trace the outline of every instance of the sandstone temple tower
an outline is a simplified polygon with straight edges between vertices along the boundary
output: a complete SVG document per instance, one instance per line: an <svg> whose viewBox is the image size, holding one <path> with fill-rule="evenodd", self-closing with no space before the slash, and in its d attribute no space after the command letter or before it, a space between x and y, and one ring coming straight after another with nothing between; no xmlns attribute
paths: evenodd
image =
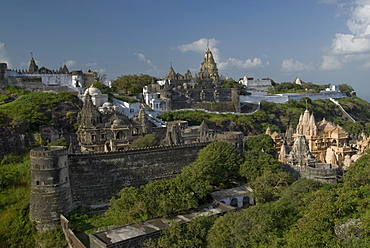
<svg viewBox="0 0 370 248"><path fill-rule="evenodd" d="M216 81L220 80L219 79L217 64L215 63L213 55L209 47L208 46L206 53L205 52L203 63L202 61L200 71L197 75L197 78L200 79L212 79Z"/></svg>
<svg viewBox="0 0 370 248"><path fill-rule="evenodd" d="M30 211L30 216L36 223L36 227L39 232L46 231L56 227L60 224L60 214L67 214L72 208L72 199L70 181L68 166L68 152L66 148L60 147L40 147L32 149L30 153L31 171L31 188Z"/></svg>

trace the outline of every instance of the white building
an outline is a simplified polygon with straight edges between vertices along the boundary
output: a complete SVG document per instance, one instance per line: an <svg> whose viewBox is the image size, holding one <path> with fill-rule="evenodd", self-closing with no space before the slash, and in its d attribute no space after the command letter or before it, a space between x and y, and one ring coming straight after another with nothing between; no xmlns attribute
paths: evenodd
<svg viewBox="0 0 370 248"><path fill-rule="evenodd" d="M270 88L272 87L272 81L269 79L264 79L260 80L260 79L249 78L246 76L244 76L243 79L240 80L239 83L245 85L247 90L249 90L253 89L259 91L266 91Z"/></svg>

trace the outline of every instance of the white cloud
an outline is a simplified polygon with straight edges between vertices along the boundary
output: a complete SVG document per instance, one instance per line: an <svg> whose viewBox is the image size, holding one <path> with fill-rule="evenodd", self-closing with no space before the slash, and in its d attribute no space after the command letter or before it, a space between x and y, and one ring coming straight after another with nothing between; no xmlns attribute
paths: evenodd
<svg viewBox="0 0 370 248"><path fill-rule="evenodd" d="M100 74L103 74L107 72L107 69L102 68L98 70L99 75Z"/></svg>
<svg viewBox="0 0 370 248"><path fill-rule="evenodd" d="M72 67L76 65L77 63L77 62L73 60L69 60L65 62L66 66L68 67Z"/></svg>
<svg viewBox="0 0 370 248"><path fill-rule="evenodd" d="M206 50L208 45L212 51L216 46L218 43L219 45L219 41L214 39L215 38L210 39L202 38L192 43L178 46L177 48L182 52L194 51L200 53L204 53Z"/></svg>
<svg viewBox="0 0 370 248"><path fill-rule="evenodd" d="M337 33L334 38L332 44L332 54L345 54L362 53L366 53L370 52L370 0L358 0L355 6L350 9L350 18L347 22L347 26L351 33L352 34L347 34Z"/></svg>
<svg viewBox="0 0 370 248"><path fill-rule="evenodd" d="M8 68L10 68L11 67L10 60L7 55L7 52L5 48L5 44L0 42L0 63L6 63L8 64Z"/></svg>
<svg viewBox="0 0 370 248"><path fill-rule="evenodd" d="M216 63L218 63L220 60L220 54L218 48L216 48L216 45L219 44L219 41L213 38L211 39L202 38L198 40L193 42L193 43L181 45L177 47L177 49L184 53L184 52L193 51L202 54L204 54L207 48L207 44L211 50L214 57Z"/></svg>
<svg viewBox="0 0 370 248"><path fill-rule="evenodd" d="M370 59L370 54L350 54L352 55L347 55L343 56L342 61L344 63L350 63L358 61L369 61Z"/></svg>
<svg viewBox="0 0 370 248"><path fill-rule="evenodd" d="M282 71L288 72L297 71L311 71L315 69L313 63L306 64L302 62L298 61L294 61L293 59L284 59L282 63Z"/></svg>
<svg viewBox="0 0 370 248"><path fill-rule="evenodd" d="M343 63L351 63L355 61L367 61L370 54L370 0L359 0L340 6L344 7L343 12L350 15L346 23L350 33L336 33L336 34L332 41L331 50L323 57L323 60L320 68L323 70L336 70L342 68Z"/></svg>
<svg viewBox="0 0 370 248"><path fill-rule="evenodd" d="M247 69L264 67L268 65L268 62L263 63L263 61L259 58L257 58L242 60L235 58L229 58L223 60L218 48L216 46L221 42L213 38L211 39L202 38L198 40L191 43L178 46L177 49L183 52L193 51L204 55L208 45L213 55L214 59L217 64L220 71L228 71L238 69L243 69L243 70Z"/></svg>
<svg viewBox="0 0 370 248"><path fill-rule="evenodd" d="M323 56L323 61L320 67L321 70L337 70L342 68L342 64L336 56L326 55L328 56Z"/></svg>
<svg viewBox="0 0 370 248"><path fill-rule="evenodd" d="M333 54L346 54L361 53L365 53L370 51L370 39L362 38L357 38L353 35L349 34L336 34L336 38L334 40L333 38L332 50Z"/></svg>
<svg viewBox="0 0 370 248"><path fill-rule="evenodd" d="M150 74L154 73L155 74L162 73L162 72L158 70L156 65L155 65L148 59L147 59L145 55L141 53L134 53L138 58L139 60L144 62L148 64L150 67L151 68L147 70L146 73Z"/></svg>
<svg viewBox="0 0 370 248"><path fill-rule="evenodd" d="M352 9L351 14L351 18L347 21L347 25L349 29L352 33L361 37L366 36L370 34L370 1L357 1L357 6Z"/></svg>
<svg viewBox="0 0 370 248"><path fill-rule="evenodd" d="M264 67L270 63L266 62L265 65L260 58L248 59L243 61L235 58L228 58L227 60L219 63L218 66L219 70L231 70L234 68L247 69Z"/></svg>

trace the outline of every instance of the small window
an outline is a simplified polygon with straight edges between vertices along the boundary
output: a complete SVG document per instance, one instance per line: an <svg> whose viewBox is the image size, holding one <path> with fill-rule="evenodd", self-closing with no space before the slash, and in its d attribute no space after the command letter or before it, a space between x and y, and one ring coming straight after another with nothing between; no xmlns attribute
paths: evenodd
<svg viewBox="0 0 370 248"><path fill-rule="evenodd" d="M40 182L38 181L36 181L36 185L40 185Z"/></svg>

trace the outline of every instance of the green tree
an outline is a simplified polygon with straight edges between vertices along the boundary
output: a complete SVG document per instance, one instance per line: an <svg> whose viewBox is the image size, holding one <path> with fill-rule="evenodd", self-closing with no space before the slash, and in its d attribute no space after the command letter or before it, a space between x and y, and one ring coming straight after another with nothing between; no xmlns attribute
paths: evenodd
<svg viewBox="0 0 370 248"><path fill-rule="evenodd" d="M250 207L244 210L237 212L230 212L218 218L210 230L207 239L208 247L269 247L278 239L279 235L281 236L283 232L281 229L286 229L282 224L281 219L290 213L288 205L278 205L274 203L272 204L262 204Z"/></svg>
<svg viewBox="0 0 370 248"><path fill-rule="evenodd" d="M280 162L279 162L270 155L256 149L257 150L250 150L245 152L244 155L244 162L240 166L239 174L244 177L249 181L253 181L257 178L261 176L262 176L265 171L270 171L274 172L278 171L282 171L282 166Z"/></svg>
<svg viewBox="0 0 370 248"><path fill-rule="evenodd" d="M132 143L131 146L133 148L142 148L158 146L159 144L158 140L156 138L156 133L151 133L153 134L148 134L144 136L141 136Z"/></svg>
<svg viewBox="0 0 370 248"><path fill-rule="evenodd" d="M352 88L353 87L347 84L341 84L339 86L339 90L342 92L351 93L351 92L355 90Z"/></svg>
<svg viewBox="0 0 370 248"><path fill-rule="evenodd" d="M358 188L362 186L365 186L370 185L370 152L367 152L357 160L354 164L350 166L348 171L347 172L343 177L343 181L345 186L354 188Z"/></svg>
<svg viewBox="0 0 370 248"><path fill-rule="evenodd" d="M104 83L107 79L107 75L105 74L100 74L100 73L95 71L94 73L93 71L94 76L94 80L98 82Z"/></svg>
<svg viewBox="0 0 370 248"><path fill-rule="evenodd" d="M256 137L252 137L248 138L245 142L245 147L247 151L254 150L261 151L274 157L276 156L277 152L276 153L276 148L274 147L275 143L274 142L270 136L266 134L262 134Z"/></svg>
<svg viewBox="0 0 370 248"><path fill-rule="evenodd" d="M162 217L166 217L188 209L197 207L198 203L191 189L181 184L175 178L170 180L160 180L151 182L138 188L131 187L123 188L119 193L117 197L111 200L112 205L106 213L106 218L113 220L118 224L124 224L133 223L151 218Z"/></svg>
<svg viewBox="0 0 370 248"><path fill-rule="evenodd" d="M220 186L226 184L230 178L232 178L237 172L241 157L237 154L236 149L233 145L223 142L218 141L210 144L199 152L197 160L193 163L182 170L181 174L178 175L177 180L178 180L192 188L196 195L202 200L209 193L213 186Z"/></svg>
<svg viewBox="0 0 370 248"><path fill-rule="evenodd" d="M206 238L209 230L218 216L207 216L199 217L195 219L190 221L189 223L181 224L177 222L171 222L170 226L164 229L159 239L155 240L151 240L147 242L146 247L153 248L175 248L198 247L206 247Z"/></svg>
<svg viewBox="0 0 370 248"><path fill-rule="evenodd" d="M63 146L67 147L68 145L67 140L66 142L65 138L62 138L52 141L46 145L50 147L51 146Z"/></svg>
<svg viewBox="0 0 370 248"><path fill-rule="evenodd" d="M59 227L48 231L40 233L37 233L36 237L36 241L39 247L46 248L63 248L67 247L67 243L61 227Z"/></svg>
<svg viewBox="0 0 370 248"><path fill-rule="evenodd" d="M342 125L343 129L350 134L360 135L364 130L365 128L360 122L356 122L348 121L343 124L345 125Z"/></svg>
<svg viewBox="0 0 370 248"><path fill-rule="evenodd" d="M89 86L87 87L94 87L100 89L100 90L103 94L107 94L111 93L112 90L108 86L103 83L103 81L95 81Z"/></svg>
<svg viewBox="0 0 370 248"><path fill-rule="evenodd" d="M370 154L366 153L354 163L354 164L350 166L348 170L342 179L344 183L338 189L338 198L336 204L338 211L338 217L346 218L351 217L358 218L358 216L364 214L365 210L370 208L370 204L368 200L370 197Z"/></svg>
<svg viewBox="0 0 370 248"><path fill-rule="evenodd" d="M290 173L283 171L273 172L267 169L262 175L254 180L250 185L253 188L255 201L258 203L264 203L272 200L281 197L282 193L294 180L294 179Z"/></svg>
<svg viewBox="0 0 370 248"><path fill-rule="evenodd" d="M241 94L245 94L247 93L246 88L243 84L239 84L241 83L234 81L236 80L223 80L225 81L221 81L221 88L234 88L239 89L239 93Z"/></svg>
<svg viewBox="0 0 370 248"><path fill-rule="evenodd" d="M119 77L115 80L112 83L112 87L116 92L120 90L127 94L137 94L141 92L144 86L148 85L153 81L157 79L148 75L125 75L120 77Z"/></svg>
<svg viewBox="0 0 370 248"><path fill-rule="evenodd" d="M190 189L181 184L177 180L171 179L173 180L165 180L153 181L142 187L143 195L146 200L147 209L150 217L169 217L169 216L182 211L197 207L198 202L194 196L194 194Z"/></svg>
<svg viewBox="0 0 370 248"><path fill-rule="evenodd" d="M124 224L133 223L144 220L149 218L149 216L146 203L144 199L140 189L133 187L126 187L121 190L115 198L110 201L112 205L105 214L109 218L115 220L115 223L119 225L119 224L123 225Z"/></svg>
<svg viewBox="0 0 370 248"><path fill-rule="evenodd" d="M287 188L282 192L282 200L289 202L293 207L297 209L298 207L302 205L302 199L307 193L315 191L321 188L322 187L322 183L313 180L302 178L293 183Z"/></svg>
<svg viewBox="0 0 370 248"><path fill-rule="evenodd" d="M287 235L287 247L336 247L338 240L334 233L335 220L336 216L336 210L335 206L336 194L334 190L319 189L306 195L304 199L304 206L299 214L302 216L297 222L296 226L291 229Z"/></svg>

